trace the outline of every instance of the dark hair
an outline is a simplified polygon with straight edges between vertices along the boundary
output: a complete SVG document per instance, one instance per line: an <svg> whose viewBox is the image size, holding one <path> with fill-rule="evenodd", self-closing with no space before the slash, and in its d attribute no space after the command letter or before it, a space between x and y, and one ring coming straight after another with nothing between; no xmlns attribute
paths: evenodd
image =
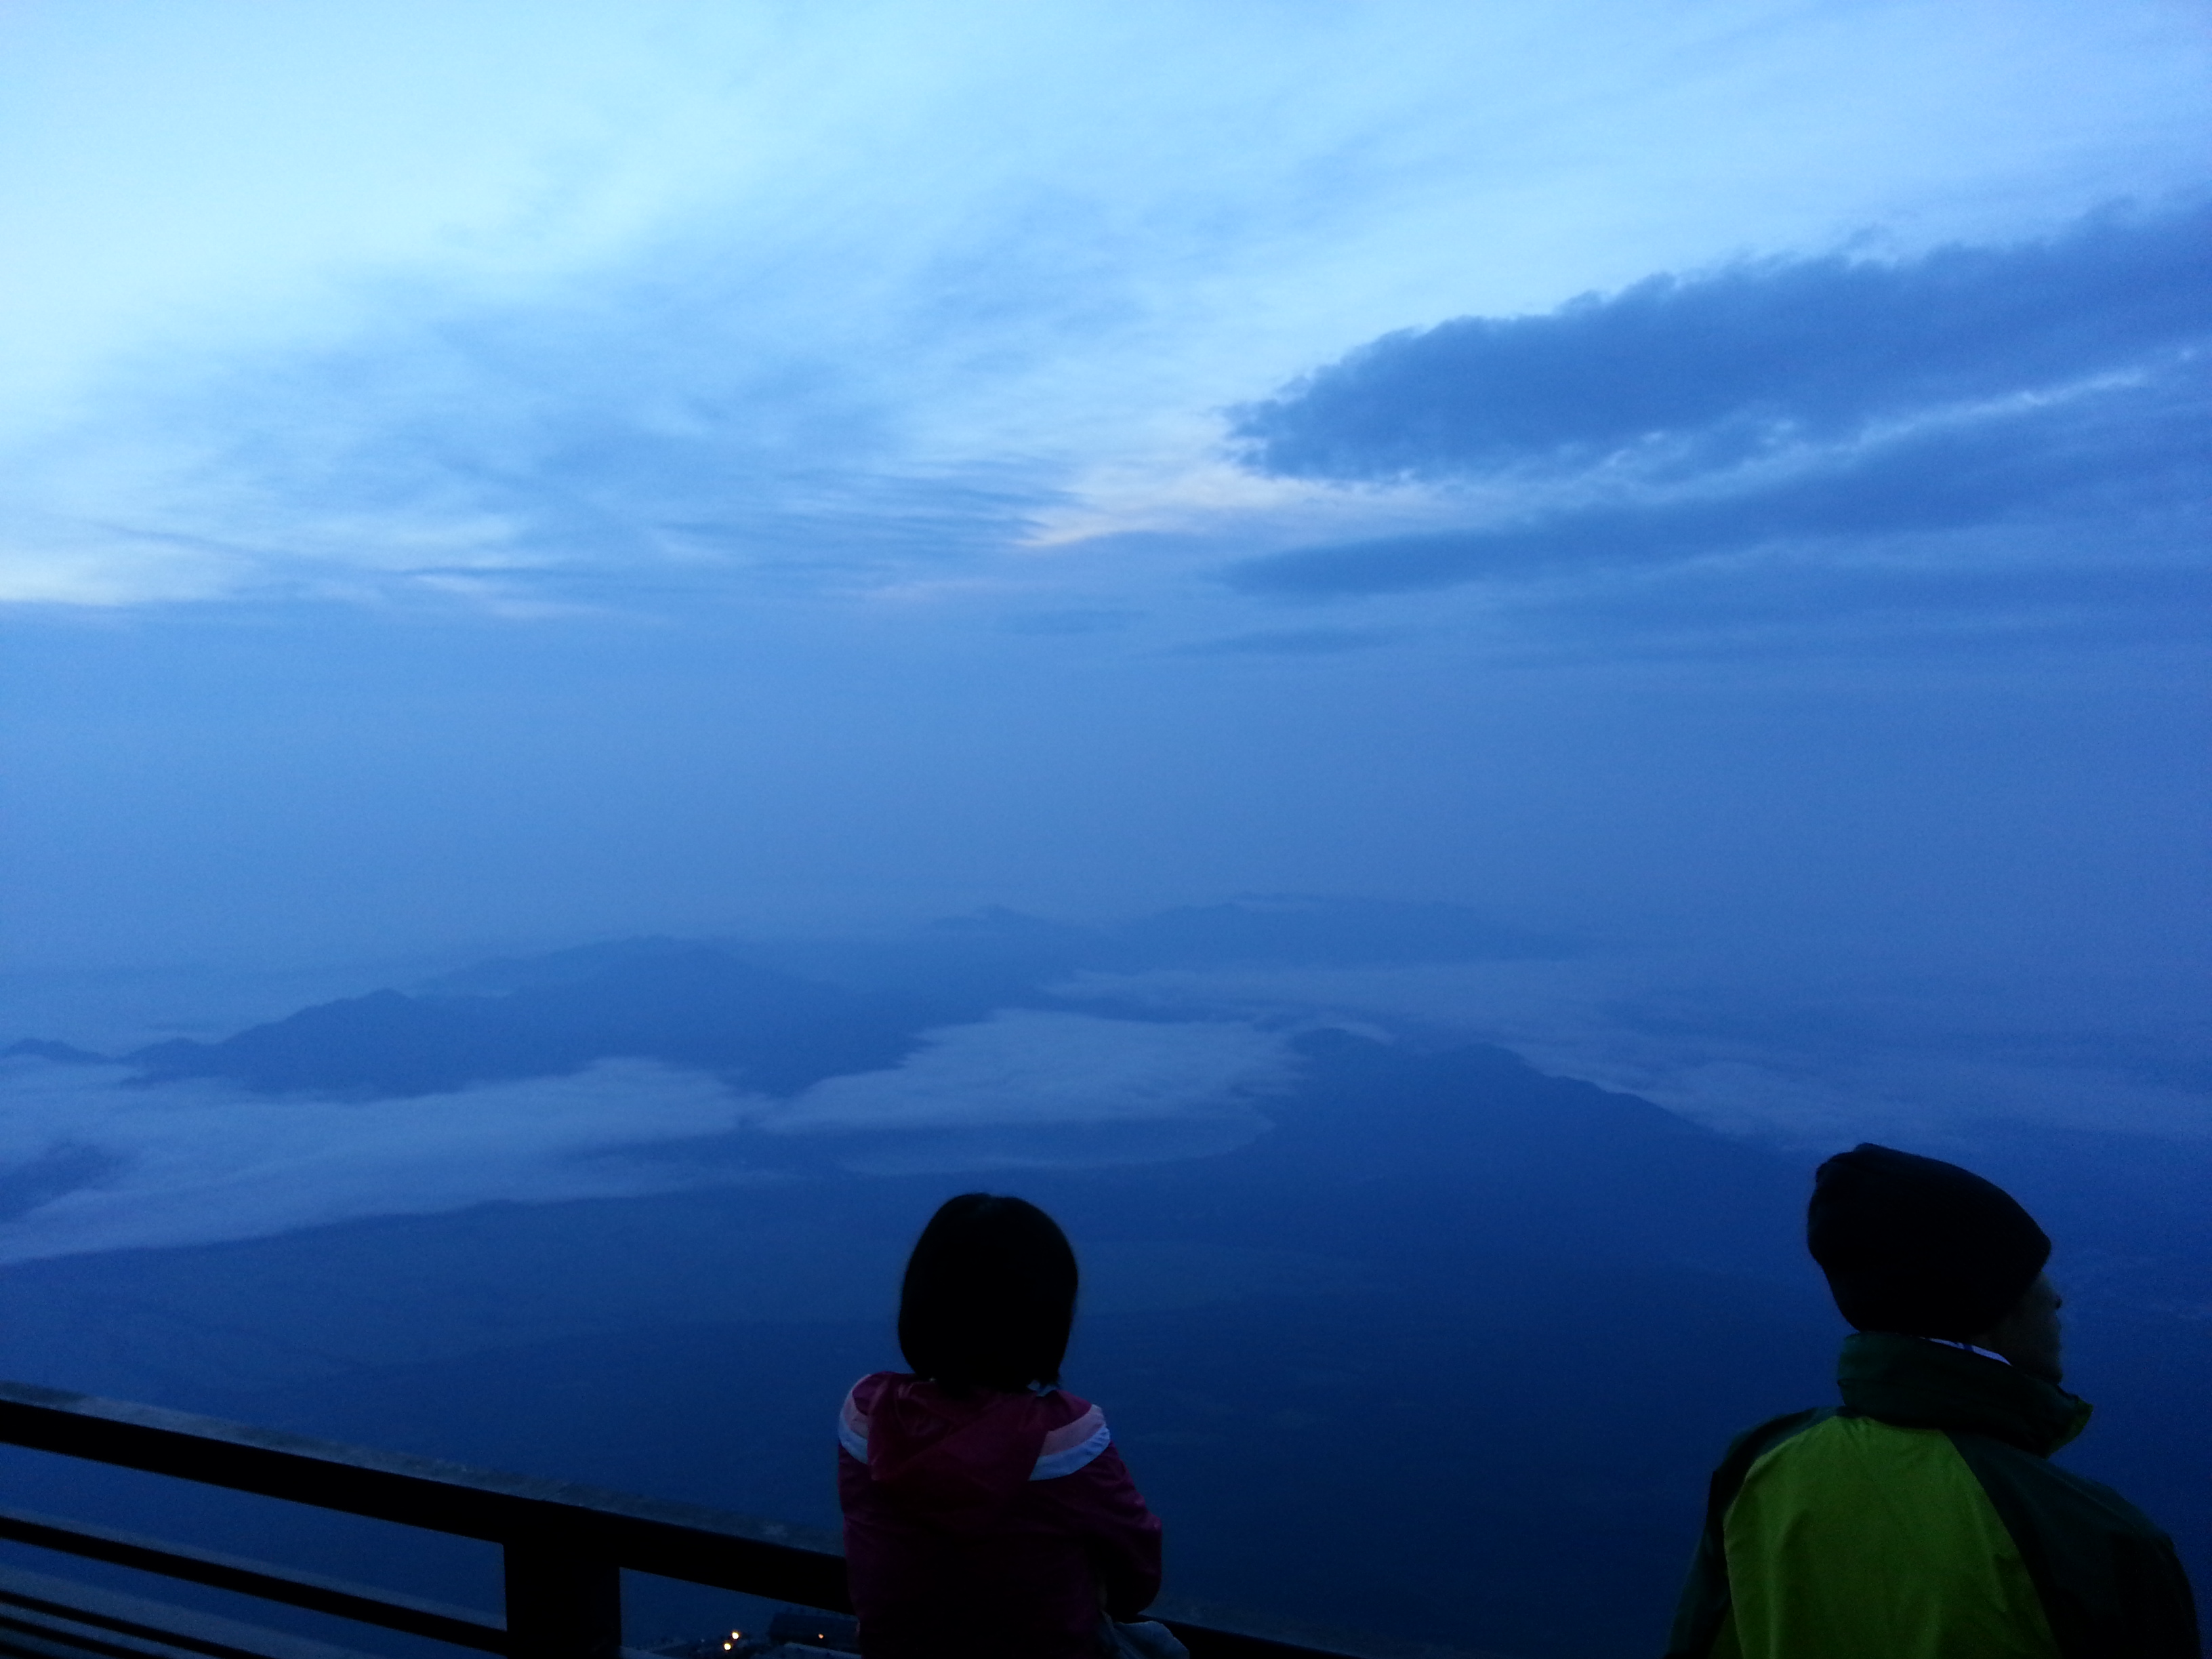
<svg viewBox="0 0 2212 1659"><path fill-rule="evenodd" d="M1057 1383L1072 1326L1079 1278L1075 1256L1060 1227L1042 1210L1020 1198L971 1193L946 1200L926 1226L908 1261L902 1285L896 1335L911 1370L955 1391L977 1386L1018 1392L1033 1382Z"/></svg>

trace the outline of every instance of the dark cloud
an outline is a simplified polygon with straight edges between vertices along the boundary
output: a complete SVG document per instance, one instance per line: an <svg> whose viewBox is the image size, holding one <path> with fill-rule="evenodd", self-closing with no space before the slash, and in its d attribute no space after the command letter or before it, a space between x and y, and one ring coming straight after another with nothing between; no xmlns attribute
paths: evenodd
<svg viewBox="0 0 2212 1659"><path fill-rule="evenodd" d="M2168 570L2204 544L2212 485L2204 361L2212 352L2212 210L2149 219L2101 216L2048 241L1994 251L1954 248L1888 266L1839 258L1742 265L1694 280L1656 277L1611 299L1583 299L1545 318L1462 320L1380 340L1241 417L1253 463L1266 471L1336 479L1485 477L1523 489L1523 506L1462 528L1295 549L1236 563L1226 580L1245 592L1319 598L1436 589L1474 580L1707 568L1722 558L1732 584L1798 583L1808 559L1882 590L1876 611L1899 601L1895 559L1972 573L1965 583L1908 583L1932 605L2002 605L2004 583L2045 588L2053 571Z"/></svg>
<svg viewBox="0 0 2212 1659"><path fill-rule="evenodd" d="M1892 538L2002 526L2060 525L2082 529L2188 515L2212 496L2212 465L2203 439L2210 410L2187 366L2170 376L1978 420L1931 425L1885 441L1814 453L1802 465L1753 487L1557 510L1500 526L1311 547L1252 559L1231 567L1228 580L1243 591L1321 597L1426 589L1564 567L1652 565L1784 543L1864 544ZM2115 560L2139 550L2113 548Z"/></svg>
<svg viewBox="0 0 2212 1659"><path fill-rule="evenodd" d="M1743 264L1698 277L1654 276L1612 297L1584 296L1546 316L1465 319L1384 337L1307 377L1278 398L1237 410L1235 430L1258 470L1281 475L1349 480L1478 475L1546 458L1591 458L1669 436L1742 450L1785 435L1832 438L1929 408L2005 397L2157 362L2212 331L2212 208L2154 217L2095 216L2054 240L1998 249L1951 247L1894 264L1837 258Z"/></svg>

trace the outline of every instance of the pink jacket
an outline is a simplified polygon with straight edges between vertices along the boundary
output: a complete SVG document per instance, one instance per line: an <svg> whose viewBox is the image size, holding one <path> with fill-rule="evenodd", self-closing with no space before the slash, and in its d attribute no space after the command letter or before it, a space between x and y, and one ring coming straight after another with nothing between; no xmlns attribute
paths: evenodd
<svg viewBox="0 0 2212 1659"><path fill-rule="evenodd" d="M914 1375L879 1371L854 1385L839 1414L839 1481L848 1571L865 1659L1095 1659L1102 1606L1117 1620L1134 1619L1158 1591L1162 1528L1134 1487L1097 1407L1066 1392L1012 1394L981 1389L957 1397Z"/></svg>

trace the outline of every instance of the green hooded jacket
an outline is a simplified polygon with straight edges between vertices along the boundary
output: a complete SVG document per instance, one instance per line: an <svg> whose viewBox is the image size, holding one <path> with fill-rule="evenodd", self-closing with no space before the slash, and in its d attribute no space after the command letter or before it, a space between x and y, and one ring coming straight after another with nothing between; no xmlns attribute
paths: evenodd
<svg viewBox="0 0 2212 1659"><path fill-rule="evenodd" d="M1671 1636L1667 1659L2201 1659L2192 1595L2169 1539L2118 1493L2047 1461L2085 1426L2090 1407L2057 1387L1990 1357L1909 1336L1862 1332L1845 1340L1838 1376L1844 1406L1780 1417L1739 1437L1712 1478L1705 1531Z"/></svg>

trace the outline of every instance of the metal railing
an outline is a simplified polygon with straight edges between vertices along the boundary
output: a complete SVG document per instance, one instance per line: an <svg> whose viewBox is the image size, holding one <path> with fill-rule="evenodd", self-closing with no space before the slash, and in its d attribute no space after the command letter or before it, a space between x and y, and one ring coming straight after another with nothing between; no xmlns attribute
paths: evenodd
<svg viewBox="0 0 2212 1659"><path fill-rule="evenodd" d="M503 1617L117 1529L0 1508L0 1539L514 1659L617 1659L623 1650L621 1572L626 1569L802 1607L849 1613L843 1559L834 1537L707 1509L327 1442L138 1405L0 1382L0 1443L499 1545L503 1553ZM13 1567L0 1565L0 1653L59 1659L359 1659L331 1644ZM1155 1610L1199 1659L1407 1659L1443 1650L1334 1635L1165 1601Z"/></svg>

